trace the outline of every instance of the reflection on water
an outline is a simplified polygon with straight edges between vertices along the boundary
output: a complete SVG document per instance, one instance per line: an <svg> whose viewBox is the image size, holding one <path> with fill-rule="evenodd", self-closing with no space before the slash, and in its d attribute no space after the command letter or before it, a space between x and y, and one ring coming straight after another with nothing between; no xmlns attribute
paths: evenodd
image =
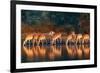
<svg viewBox="0 0 100 73"><path fill-rule="evenodd" d="M21 61L25 63L26 62L38 62L53 61L60 61L75 60L83 60L91 58L90 57L90 49L89 45L85 45L87 44L83 45L66 45L68 46L64 45L56 45L58 46L54 45L50 46L51 45L47 46L36 46L28 47L24 46L22 49L22 59L21 57L22 60Z"/></svg>

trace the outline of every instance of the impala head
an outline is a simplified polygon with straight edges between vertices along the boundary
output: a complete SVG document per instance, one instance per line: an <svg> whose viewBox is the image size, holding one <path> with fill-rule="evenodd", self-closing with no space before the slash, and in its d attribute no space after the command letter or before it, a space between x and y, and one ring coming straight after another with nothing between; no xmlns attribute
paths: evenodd
<svg viewBox="0 0 100 73"><path fill-rule="evenodd" d="M51 35L51 36L55 34L55 32L53 31L51 31L50 30L49 35Z"/></svg>
<svg viewBox="0 0 100 73"><path fill-rule="evenodd" d="M75 35L75 32L73 31L70 33L73 35Z"/></svg>
<svg viewBox="0 0 100 73"><path fill-rule="evenodd" d="M90 38L89 34L84 34L83 37L83 39L89 39Z"/></svg>
<svg viewBox="0 0 100 73"><path fill-rule="evenodd" d="M75 39L82 39L83 35L81 34L77 34L77 38Z"/></svg>
<svg viewBox="0 0 100 73"><path fill-rule="evenodd" d="M28 40L33 38L33 34L28 34L25 39Z"/></svg>

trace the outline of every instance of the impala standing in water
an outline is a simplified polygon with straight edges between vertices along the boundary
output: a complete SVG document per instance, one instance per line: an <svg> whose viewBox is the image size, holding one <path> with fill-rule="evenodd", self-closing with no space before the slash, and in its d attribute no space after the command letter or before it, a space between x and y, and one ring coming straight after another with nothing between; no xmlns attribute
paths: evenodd
<svg viewBox="0 0 100 73"><path fill-rule="evenodd" d="M59 39L61 40L61 33L58 33L54 34L51 38L51 44L54 45L56 44L56 40Z"/></svg>
<svg viewBox="0 0 100 73"><path fill-rule="evenodd" d="M90 38L89 34L84 34L82 38L82 42L83 44L88 43L89 43L90 39Z"/></svg>
<svg viewBox="0 0 100 73"><path fill-rule="evenodd" d="M25 45L29 40L29 47L30 45L30 41L34 40L33 39L33 34L29 34L28 37L27 35L23 43L23 46L25 46Z"/></svg>
<svg viewBox="0 0 100 73"><path fill-rule="evenodd" d="M38 42L39 33L35 33L33 36L33 45L35 45L35 42L37 46Z"/></svg>
<svg viewBox="0 0 100 73"><path fill-rule="evenodd" d="M71 32L71 34L67 35L66 41L66 45L68 45L69 42L73 43L71 42L75 42L76 38L76 36L75 32Z"/></svg>
<svg viewBox="0 0 100 73"><path fill-rule="evenodd" d="M39 46L41 42L43 47L43 43L45 39L46 41L46 36L44 34L40 34L38 37L38 46Z"/></svg>
<svg viewBox="0 0 100 73"><path fill-rule="evenodd" d="M82 34L76 34L76 46L79 42L80 45L82 42L82 36L83 38Z"/></svg>

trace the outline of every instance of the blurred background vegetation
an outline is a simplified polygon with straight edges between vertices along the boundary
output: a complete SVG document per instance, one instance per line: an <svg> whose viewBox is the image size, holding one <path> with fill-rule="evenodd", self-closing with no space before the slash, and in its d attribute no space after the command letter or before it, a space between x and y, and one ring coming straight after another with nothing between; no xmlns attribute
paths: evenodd
<svg viewBox="0 0 100 73"><path fill-rule="evenodd" d="M67 12L62 12L46 11L42 11L26 10L21 10L21 19L22 23L21 27L22 31L21 30L22 34L25 33L41 32L45 33L48 32L53 31L57 32L61 32L70 33L71 31L75 31L77 33L88 33L89 35L90 31L90 14L88 13L83 13Z"/></svg>

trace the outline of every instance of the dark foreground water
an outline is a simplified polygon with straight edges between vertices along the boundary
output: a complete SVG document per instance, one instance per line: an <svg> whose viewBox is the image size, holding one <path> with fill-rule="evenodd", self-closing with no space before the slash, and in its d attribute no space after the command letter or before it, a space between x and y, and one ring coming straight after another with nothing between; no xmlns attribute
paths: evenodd
<svg viewBox="0 0 100 73"><path fill-rule="evenodd" d="M22 63L33 62L40 62L55 61L62 61L77 60L83 60L90 59L90 49L89 45L85 45L87 44L83 45L56 45L48 46L50 45L46 46L38 46L24 47L26 46L22 47L21 61Z"/></svg>

